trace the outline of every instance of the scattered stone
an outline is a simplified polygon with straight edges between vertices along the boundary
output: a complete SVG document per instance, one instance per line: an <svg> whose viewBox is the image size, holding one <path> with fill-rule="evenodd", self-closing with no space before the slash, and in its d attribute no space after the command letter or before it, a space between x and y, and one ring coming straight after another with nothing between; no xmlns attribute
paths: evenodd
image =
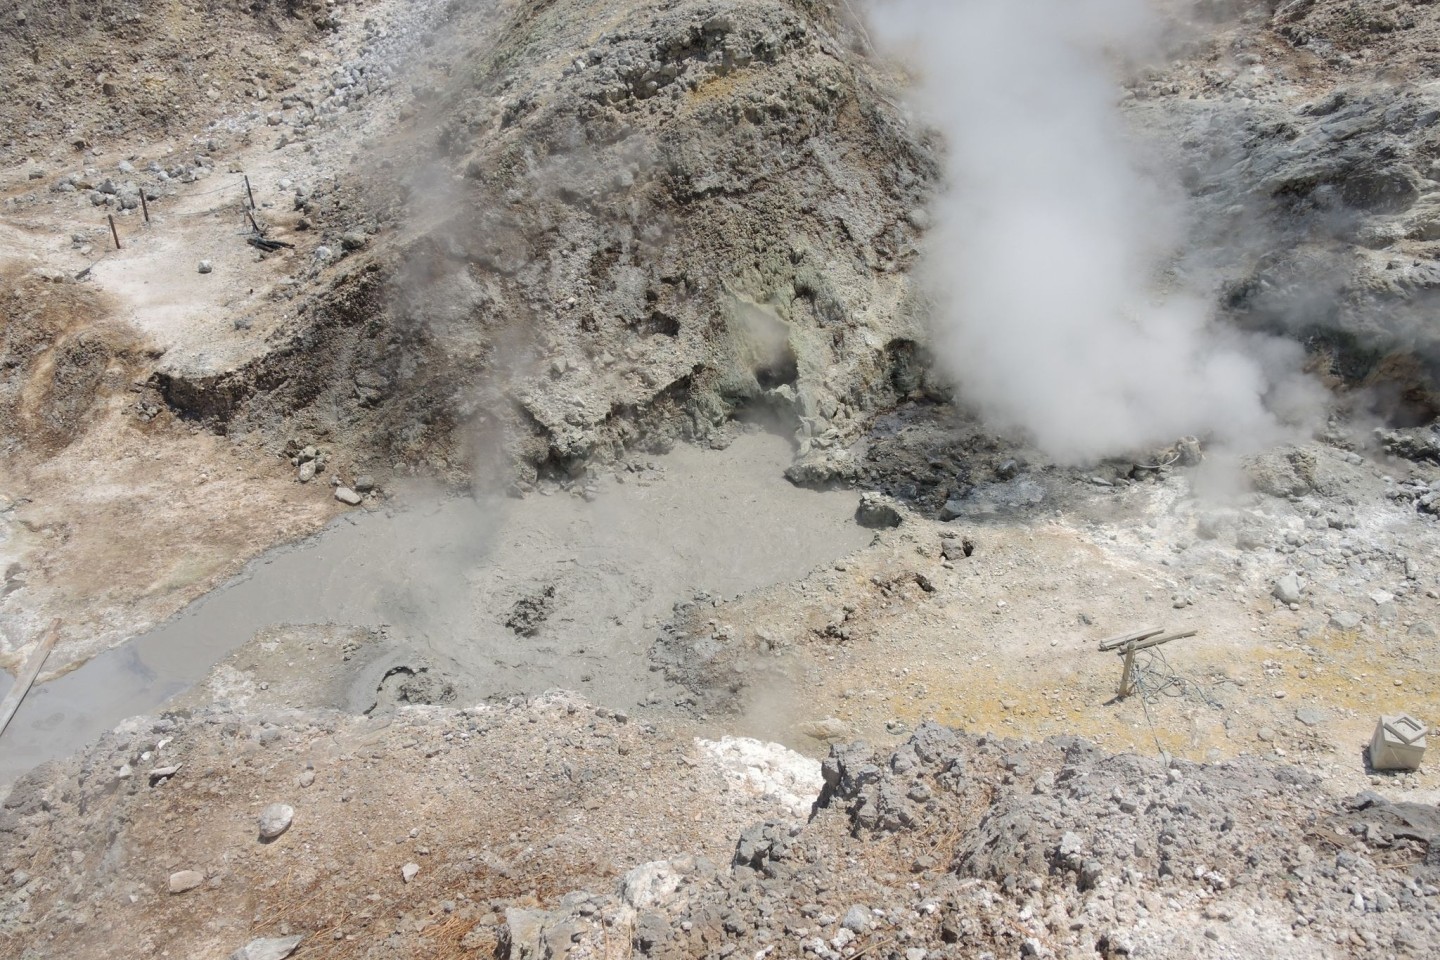
<svg viewBox="0 0 1440 960"><path fill-rule="evenodd" d="M637 866L628 872L621 883L621 895L626 904L637 910L648 910L663 906L672 897L682 884L683 878L668 861L653 861Z"/></svg>
<svg viewBox="0 0 1440 960"><path fill-rule="evenodd" d="M197 871L191 870L183 870L170 874L169 879L169 889L171 894L181 894L199 887L204 881L204 875Z"/></svg>
<svg viewBox="0 0 1440 960"><path fill-rule="evenodd" d="M857 934L865 932L870 926L872 922L871 910L858 904L849 908L842 921L843 928Z"/></svg>
<svg viewBox="0 0 1440 960"><path fill-rule="evenodd" d="M308 460L300 464L297 473L297 478L300 483L307 483L315 478L317 466L315 460Z"/></svg>
<svg viewBox="0 0 1440 960"><path fill-rule="evenodd" d="M1359 614L1348 611L1341 611L1332 615L1330 621L1331 625L1339 629L1348 631L1358 629L1361 625L1363 619Z"/></svg>
<svg viewBox="0 0 1440 960"><path fill-rule="evenodd" d="M376 485L373 477L369 475L362 475L357 477L354 483L354 488L358 493L365 494L373 491Z"/></svg>
<svg viewBox="0 0 1440 960"><path fill-rule="evenodd" d="M901 514L889 500L881 494L865 493L861 497L855 516L857 523L864 527L872 529L885 529L897 527L902 523Z"/></svg>
<svg viewBox="0 0 1440 960"><path fill-rule="evenodd" d="M1257 732L1257 737L1260 741L1269 743L1274 741L1275 737L1275 731L1267 727L1262 727Z"/></svg>
<svg viewBox="0 0 1440 960"><path fill-rule="evenodd" d="M843 740L851 736L850 727L842 721L836 718L827 718L822 720L802 723L799 728L804 735L814 739L827 742Z"/></svg>
<svg viewBox="0 0 1440 960"><path fill-rule="evenodd" d="M403 882L409 885L418 874L420 870L420 866L413 862L405 864L402 868L401 873Z"/></svg>
<svg viewBox="0 0 1440 960"><path fill-rule="evenodd" d="M971 557L975 551L977 544L969 537L952 537L941 539L941 553L944 560L954 561Z"/></svg>
<svg viewBox="0 0 1440 960"><path fill-rule="evenodd" d="M347 251L354 251L363 248L368 242L368 238L363 232L355 231L350 231L341 236L340 241L342 248Z"/></svg>
<svg viewBox="0 0 1440 960"><path fill-rule="evenodd" d="M504 913L507 938L510 947L508 955L517 958L538 958L550 954L543 939L544 925L549 915L542 911L508 907Z"/></svg>
<svg viewBox="0 0 1440 960"><path fill-rule="evenodd" d="M1300 496L1317 489L1317 458L1309 450L1294 448L1287 451L1261 455L1251 458L1244 464L1244 468L1255 489L1278 498Z"/></svg>
<svg viewBox="0 0 1440 960"><path fill-rule="evenodd" d="M298 786L302 788L306 788L312 785L315 779L315 773L313 769L308 768L301 773L297 779Z"/></svg>
<svg viewBox="0 0 1440 960"><path fill-rule="evenodd" d="M153 769L149 771L148 776L149 782L153 786L159 782L174 776L181 768L182 764L175 764Z"/></svg>
<svg viewBox="0 0 1440 960"><path fill-rule="evenodd" d="M283 960L294 952L303 939L302 934L279 938L257 938L231 954L229 960Z"/></svg>
<svg viewBox="0 0 1440 960"><path fill-rule="evenodd" d="M1295 715L1296 719L1307 727L1314 727L1323 722L1325 715L1321 710L1309 707L1303 707L1296 710Z"/></svg>
<svg viewBox="0 0 1440 960"><path fill-rule="evenodd" d="M350 487L343 486L335 487L334 498L338 501L351 506L355 506L360 505L363 501L363 497Z"/></svg>
<svg viewBox="0 0 1440 960"><path fill-rule="evenodd" d="M1283 603L1288 604L1298 604L1302 595L1302 588L1296 573L1292 571L1276 580L1272 589L1272 595Z"/></svg>
<svg viewBox="0 0 1440 960"><path fill-rule="evenodd" d="M295 812L292 806L281 803L271 803L262 810L258 819L259 837L262 842L270 842L284 834L290 827Z"/></svg>
<svg viewBox="0 0 1440 960"><path fill-rule="evenodd" d="M213 270L213 265L211 261L202 259L198 263L198 272L201 274L210 274Z"/></svg>

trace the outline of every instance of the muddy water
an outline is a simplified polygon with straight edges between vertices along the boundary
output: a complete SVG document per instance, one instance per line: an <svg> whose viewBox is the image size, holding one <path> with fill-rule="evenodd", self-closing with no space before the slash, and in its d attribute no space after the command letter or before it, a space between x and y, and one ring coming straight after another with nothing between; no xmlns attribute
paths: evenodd
<svg viewBox="0 0 1440 960"><path fill-rule="evenodd" d="M415 491L401 493L383 510L351 512L309 540L264 554L232 582L200 599L169 622L31 691L0 743L0 783L39 762L73 751L128 716L151 712L204 677L214 664L263 629L282 624L333 623L387 627L392 640L413 649L416 659L453 678L464 696L476 698L567 687L614 707L630 707L674 694L648 667L647 650L672 605L701 591L728 596L798 577L867 543L870 535L853 522L855 495L797 490L781 477L791 454L787 441L764 433L743 435L723 452L685 447L653 461L658 469L605 480L594 503L566 494L513 499L440 497ZM0 696L12 680L0 679Z"/></svg>

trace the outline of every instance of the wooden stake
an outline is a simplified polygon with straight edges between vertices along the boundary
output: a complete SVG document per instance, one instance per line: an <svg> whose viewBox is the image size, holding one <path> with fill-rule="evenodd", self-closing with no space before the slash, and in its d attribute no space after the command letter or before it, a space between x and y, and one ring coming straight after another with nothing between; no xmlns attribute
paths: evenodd
<svg viewBox="0 0 1440 960"><path fill-rule="evenodd" d="M1129 696L1132 685L1133 666L1136 644L1133 640L1125 646L1124 661L1121 680L1116 695L1117 699L1124 699Z"/></svg>
<svg viewBox="0 0 1440 960"><path fill-rule="evenodd" d="M117 250L121 249L121 244L116 226L114 220L113 215L106 215L112 232L112 236Z"/></svg>
<svg viewBox="0 0 1440 960"><path fill-rule="evenodd" d="M47 633L42 639L38 647L30 656L12 688L0 704L0 734L2 734L36 679L58 636L60 621L57 619L52 621Z"/></svg>
<svg viewBox="0 0 1440 960"><path fill-rule="evenodd" d="M148 205L146 201L144 188L142 187L140 191L140 199L145 222L149 224L150 220L148 212Z"/></svg>
<svg viewBox="0 0 1440 960"><path fill-rule="evenodd" d="M1109 644L1112 649L1116 643L1123 643L1123 649L1115 651L1123 657L1122 675L1115 699L1124 699L1131 694L1134 684L1134 662L1136 652L1161 645L1175 640L1195 636L1198 631L1192 630L1160 635L1161 630L1146 629L1102 642L1102 650Z"/></svg>
<svg viewBox="0 0 1440 960"><path fill-rule="evenodd" d="M256 205L254 200L248 175L244 175L244 180L249 202L250 209L255 209Z"/></svg>

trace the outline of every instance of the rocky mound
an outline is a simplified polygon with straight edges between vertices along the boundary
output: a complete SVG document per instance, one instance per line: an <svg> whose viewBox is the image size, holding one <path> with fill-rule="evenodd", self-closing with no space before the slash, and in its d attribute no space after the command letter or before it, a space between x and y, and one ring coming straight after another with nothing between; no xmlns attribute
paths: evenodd
<svg viewBox="0 0 1440 960"><path fill-rule="evenodd" d="M514 910L507 915L508 957L575 957L603 947L612 921L628 917L639 954L660 957L752 955L923 958L986 956L1222 956L1257 951L1269 956L1424 956L1440 941L1433 904L1440 893L1440 809L1414 804L1392 804L1371 793L1337 802L1306 773L1252 761L1202 767L1105 754L1082 741L1064 738L1039 744L965 735L927 723L894 754L877 754L862 745L837 748L824 766L825 786L808 825L774 820L741 833L728 871L680 861L629 874L614 896L572 898L580 905L545 914Z"/></svg>
<svg viewBox="0 0 1440 960"><path fill-rule="evenodd" d="M440 31L445 63L404 108L406 133L397 143L377 143L372 186L299 199L318 227L369 222L343 244L352 254L259 360L222 373L167 372L162 385L171 404L232 431L271 427L282 417L310 435L339 423L382 461L467 470L476 455L503 441L525 466L523 479L569 477L630 447L660 450L679 438L703 440L736 412L762 407L797 431L804 451L855 437L869 414L922 384L912 361L921 327L908 306L907 270L926 221L922 208L934 171L929 148L878 86L877 66L855 51L843 25L822 5L765 0L670 3L562 1L519 5L497 24L480 12L454 11ZM457 34L472 45L456 52Z"/></svg>

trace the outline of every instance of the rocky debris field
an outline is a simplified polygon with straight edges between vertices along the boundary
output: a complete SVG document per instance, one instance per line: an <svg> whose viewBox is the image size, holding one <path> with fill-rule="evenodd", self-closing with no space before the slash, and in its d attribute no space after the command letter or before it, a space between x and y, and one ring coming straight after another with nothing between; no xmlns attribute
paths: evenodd
<svg viewBox="0 0 1440 960"><path fill-rule="evenodd" d="M411 706L369 717L286 708L260 695L249 706L221 703L124 724L81 758L53 763L17 783L0 813L1 933L10 956L223 955L257 941L298 940L300 956L726 957L740 953L804 957L1141 956L1426 956L1440 938L1436 808L1365 793L1338 800L1309 773L1255 758L1208 765L1110 754L1071 736L1035 743L924 724L892 751L849 743L821 763L761 741L691 739L681 727L625 716L566 694L464 710Z"/></svg>
<svg viewBox="0 0 1440 960"><path fill-rule="evenodd" d="M633 939L641 955L679 957L765 954L837 958L871 953L904 957L1019 956L1231 956L1259 951L1268 956L1389 956L1422 954L1436 938L1437 863L1430 850L1440 824L1434 807L1391 803L1372 793L1333 802L1307 776L1256 761L1207 767L1110 755L1072 737L1033 743L965 735L927 723L896 751L876 753L862 743L836 748L823 766L825 786L808 823L771 819L740 834L728 866L696 868L690 860L637 871L606 897L572 895L573 903L543 915L507 910L509 956L556 956L558 934L603 956L608 927L637 909Z"/></svg>
<svg viewBox="0 0 1440 960"><path fill-rule="evenodd" d="M696 740L565 694L463 710L408 706L361 715L292 707L257 687L250 694L124 724L80 759L50 764L16 784L5 801L1 858L6 880L0 919L7 955L18 957L184 954L222 956L258 937L304 936L303 956L461 954L493 949L506 907L537 907L587 883L601 885L658 856L690 855L725 863L733 839L748 823L772 814L803 815L819 786L818 765L780 748Z"/></svg>

